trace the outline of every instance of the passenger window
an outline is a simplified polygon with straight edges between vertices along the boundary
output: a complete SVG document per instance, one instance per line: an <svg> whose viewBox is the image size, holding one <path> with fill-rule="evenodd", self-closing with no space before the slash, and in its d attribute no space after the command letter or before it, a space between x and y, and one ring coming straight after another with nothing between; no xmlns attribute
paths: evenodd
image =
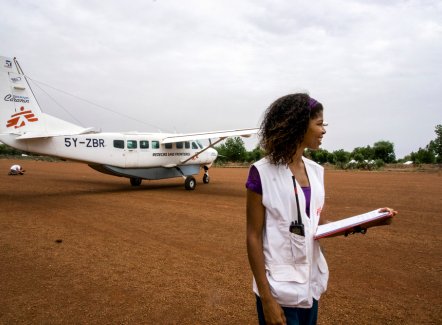
<svg viewBox="0 0 442 325"><path fill-rule="evenodd" d="M183 144L185 144L185 148L188 149L190 149L190 142L187 141Z"/></svg>
<svg viewBox="0 0 442 325"><path fill-rule="evenodd" d="M124 149L124 141L122 140L115 140L114 139L113 144L115 148Z"/></svg>
<svg viewBox="0 0 442 325"><path fill-rule="evenodd" d="M159 147L159 141L153 140L152 143L152 149L159 149L160 145Z"/></svg>
<svg viewBox="0 0 442 325"><path fill-rule="evenodd" d="M136 149L137 147L137 141L135 140L127 140L127 149Z"/></svg>
<svg viewBox="0 0 442 325"><path fill-rule="evenodd" d="M176 148L179 149L183 149L183 142L177 142L176 144Z"/></svg>
<svg viewBox="0 0 442 325"><path fill-rule="evenodd" d="M172 149L172 143L166 143L165 146L166 149Z"/></svg>
<svg viewBox="0 0 442 325"><path fill-rule="evenodd" d="M149 147L149 141L145 140L141 140L140 143L140 149L148 149Z"/></svg>
<svg viewBox="0 0 442 325"><path fill-rule="evenodd" d="M192 142L192 149L198 149L198 147L196 143L194 142Z"/></svg>

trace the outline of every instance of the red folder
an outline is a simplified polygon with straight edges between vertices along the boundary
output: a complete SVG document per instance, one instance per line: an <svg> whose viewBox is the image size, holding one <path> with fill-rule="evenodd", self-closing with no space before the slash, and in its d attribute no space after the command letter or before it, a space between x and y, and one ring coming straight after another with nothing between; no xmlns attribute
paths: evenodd
<svg viewBox="0 0 442 325"><path fill-rule="evenodd" d="M346 235L357 232L361 232L361 230L364 234L366 229L372 227L386 225L390 223L392 216L391 212L379 212L379 210L375 210L359 215L328 223L319 226L316 233L314 237L316 239Z"/></svg>

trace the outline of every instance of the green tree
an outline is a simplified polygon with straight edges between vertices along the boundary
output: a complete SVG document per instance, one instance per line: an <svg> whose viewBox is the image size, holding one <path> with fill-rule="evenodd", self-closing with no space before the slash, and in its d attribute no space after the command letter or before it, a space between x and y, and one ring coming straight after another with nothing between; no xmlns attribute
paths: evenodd
<svg viewBox="0 0 442 325"><path fill-rule="evenodd" d="M225 161L234 162L242 162L246 160L246 156L247 152L243 140L239 137L235 137L233 138L227 138L226 142L215 148L218 152L219 158L217 159L221 162L227 162Z"/></svg>
<svg viewBox="0 0 442 325"><path fill-rule="evenodd" d="M320 164L324 164L324 163L328 162L330 153L326 150L324 149L312 150L308 149L310 150L306 150L306 156L311 158L314 161Z"/></svg>
<svg viewBox="0 0 442 325"><path fill-rule="evenodd" d="M385 164L383 160L378 159L375 161L375 165L376 169L378 169L384 166L384 164Z"/></svg>
<svg viewBox="0 0 442 325"><path fill-rule="evenodd" d="M327 157L327 162L334 165L335 163L336 165L336 158L334 154L329 152L328 156Z"/></svg>
<svg viewBox="0 0 442 325"><path fill-rule="evenodd" d="M374 157L374 149L369 146L365 146L367 147L357 147L353 150L350 157L357 161L370 160L372 160ZM361 158L362 156L362 160Z"/></svg>
<svg viewBox="0 0 442 325"><path fill-rule="evenodd" d="M426 148L419 148L419 149L416 153L414 152L411 153L411 159L414 163L419 164L423 163L426 164L431 164L436 162L436 158L433 151Z"/></svg>
<svg viewBox="0 0 442 325"><path fill-rule="evenodd" d="M396 160L396 158L394 150L394 145L392 142L386 141L379 141L374 144L373 149L374 154L373 157L374 160L380 159L384 161L386 163L394 163Z"/></svg>
<svg viewBox="0 0 442 325"><path fill-rule="evenodd" d="M412 152L409 156L409 160L411 160L415 163L442 163L442 125L439 124L435 126L436 139L430 141L428 145L424 148L419 148L418 152Z"/></svg>
<svg viewBox="0 0 442 325"><path fill-rule="evenodd" d="M435 156L436 156L436 160L438 163L442 163L442 125L438 124L440 125L436 125L435 130L436 135L437 135L435 140L431 141L429 145L429 149L433 151Z"/></svg>
<svg viewBox="0 0 442 325"><path fill-rule="evenodd" d="M254 149L246 154L246 161L249 162L254 162L260 160L265 154L264 150L258 144Z"/></svg>
<svg viewBox="0 0 442 325"><path fill-rule="evenodd" d="M364 162L362 161L366 160L362 153L352 153L351 156L355 161L360 162Z"/></svg>
<svg viewBox="0 0 442 325"><path fill-rule="evenodd" d="M342 168L350 159L350 153L342 149L338 149L340 150L333 151L332 155L334 156L334 160L337 165Z"/></svg>

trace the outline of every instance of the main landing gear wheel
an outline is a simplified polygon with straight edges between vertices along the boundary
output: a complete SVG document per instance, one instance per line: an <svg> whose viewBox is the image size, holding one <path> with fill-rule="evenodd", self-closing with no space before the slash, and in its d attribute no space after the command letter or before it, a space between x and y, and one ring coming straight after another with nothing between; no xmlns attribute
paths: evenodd
<svg viewBox="0 0 442 325"><path fill-rule="evenodd" d="M140 186L142 182L142 179L141 178L131 177L130 180L131 185L134 186Z"/></svg>
<svg viewBox="0 0 442 325"><path fill-rule="evenodd" d="M185 180L185 189L188 190L194 190L196 186L196 182L195 178L191 176L187 176Z"/></svg>

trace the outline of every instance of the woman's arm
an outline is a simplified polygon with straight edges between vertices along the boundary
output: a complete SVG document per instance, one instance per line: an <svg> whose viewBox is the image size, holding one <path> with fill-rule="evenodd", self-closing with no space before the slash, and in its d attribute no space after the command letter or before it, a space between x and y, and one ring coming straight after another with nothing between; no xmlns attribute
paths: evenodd
<svg viewBox="0 0 442 325"><path fill-rule="evenodd" d="M283 310L272 295L270 287L266 275L263 248L262 234L263 232L265 221L265 208L262 203L262 195L247 189L247 250L249 263L257 285L263 308L265 319L268 324L286 324L286 322Z"/></svg>

